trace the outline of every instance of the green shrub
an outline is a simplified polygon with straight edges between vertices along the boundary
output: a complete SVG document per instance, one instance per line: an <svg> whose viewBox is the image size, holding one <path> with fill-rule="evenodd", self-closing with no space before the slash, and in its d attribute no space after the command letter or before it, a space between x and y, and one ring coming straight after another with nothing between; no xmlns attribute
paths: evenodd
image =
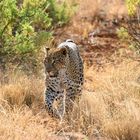
<svg viewBox="0 0 140 140"><path fill-rule="evenodd" d="M123 41L127 42L130 47L135 50L139 52L140 54L140 33L139 35L140 31L140 0L126 0L127 9L128 9L129 18L126 19L125 23L121 24L120 30L119 28L118 31L118 35L121 39Z"/></svg>
<svg viewBox="0 0 140 140"><path fill-rule="evenodd" d="M140 0L126 0L126 3L129 15L133 15L136 14L137 8L138 5L139 7L140 1Z"/></svg>
<svg viewBox="0 0 140 140"><path fill-rule="evenodd" d="M60 24L62 25L68 22L71 16L71 9L69 9L69 6L65 2L57 3L56 0L4 0L0 1L0 64L5 68L10 63L15 64L18 66L25 68L24 65L31 66L33 64L34 69L37 64L38 66L38 58L41 47L41 46L46 44L52 37L52 32L53 27Z"/></svg>

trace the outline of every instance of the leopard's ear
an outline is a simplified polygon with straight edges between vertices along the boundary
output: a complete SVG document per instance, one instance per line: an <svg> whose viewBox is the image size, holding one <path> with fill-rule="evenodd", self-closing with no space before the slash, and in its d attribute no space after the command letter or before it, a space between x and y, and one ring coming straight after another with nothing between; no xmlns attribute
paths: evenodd
<svg viewBox="0 0 140 140"><path fill-rule="evenodd" d="M48 55L50 48L48 47L45 48L46 57L48 57Z"/></svg>
<svg viewBox="0 0 140 140"><path fill-rule="evenodd" d="M63 47L65 48L61 48L60 51L63 56L66 56L67 54L67 48Z"/></svg>

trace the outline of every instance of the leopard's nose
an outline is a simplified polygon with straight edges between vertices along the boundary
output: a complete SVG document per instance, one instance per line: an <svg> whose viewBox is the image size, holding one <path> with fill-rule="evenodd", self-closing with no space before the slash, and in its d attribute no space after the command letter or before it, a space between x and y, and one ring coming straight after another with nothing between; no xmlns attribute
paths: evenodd
<svg viewBox="0 0 140 140"><path fill-rule="evenodd" d="M52 73L52 69L50 68L46 68L48 74Z"/></svg>
<svg viewBox="0 0 140 140"><path fill-rule="evenodd" d="M52 72L48 72L50 76L54 76L54 73Z"/></svg>

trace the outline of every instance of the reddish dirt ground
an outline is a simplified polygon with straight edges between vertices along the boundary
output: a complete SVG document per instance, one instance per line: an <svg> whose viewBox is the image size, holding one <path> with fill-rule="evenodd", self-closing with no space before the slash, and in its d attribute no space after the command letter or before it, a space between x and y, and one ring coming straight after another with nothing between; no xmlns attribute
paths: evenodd
<svg viewBox="0 0 140 140"><path fill-rule="evenodd" d="M123 50L123 55L127 55L132 53L128 48L126 44L122 43L118 37L117 33L117 29L120 28L111 20L103 19L103 21L96 21L94 22L87 19L84 20L84 22L82 18L77 21L72 20L68 25L62 28L58 28L55 33L55 35L57 42L58 43L69 38L73 39L79 46L82 56L87 65L95 65L99 68L103 66L111 63L112 64L116 64L120 62L121 61L120 56L121 50ZM115 58L119 57L119 59L118 60Z"/></svg>

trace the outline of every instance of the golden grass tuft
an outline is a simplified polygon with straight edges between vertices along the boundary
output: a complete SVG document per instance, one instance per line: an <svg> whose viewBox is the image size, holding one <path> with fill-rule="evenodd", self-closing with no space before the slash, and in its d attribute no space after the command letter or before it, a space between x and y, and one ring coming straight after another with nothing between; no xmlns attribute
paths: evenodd
<svg viewBox="0 0 140 140"><path fill-rule="evenodd" d="M44 89L44 85L42 79L40 79L34 76L28 76L22 73L17 73L13 74L8 74L7 76L7 80L8 78L7 84L1 84L0 93L1 93L0 95L2 98L2 99L7 101L10 105L14 105L21 106L23 103L31 105L34 101L42 100L42 93Z"/></svg>
<svg viewBox="0 0 140 140"><path fill-rule="evenodd" d="M124 61L118 66L108 66L101 72L97 72L94 67L86 68L85 66L85 82L82 96L79 104L75 103L74 110L60 122L59 120L54 119L49 116L45 110L44 105L43 97L44 87L44 79L39 77L31 76L26 76L26 75L17 73L8 75L9 81L7 84L0 84L0 139L37 139L35 140L44 139L66 139L70 138L81 139L88 139L92 140L101 139L112 140L140 140L140 83L138 82L138 78L140 75L140 68L138 62L128 61Z"/></svg>

